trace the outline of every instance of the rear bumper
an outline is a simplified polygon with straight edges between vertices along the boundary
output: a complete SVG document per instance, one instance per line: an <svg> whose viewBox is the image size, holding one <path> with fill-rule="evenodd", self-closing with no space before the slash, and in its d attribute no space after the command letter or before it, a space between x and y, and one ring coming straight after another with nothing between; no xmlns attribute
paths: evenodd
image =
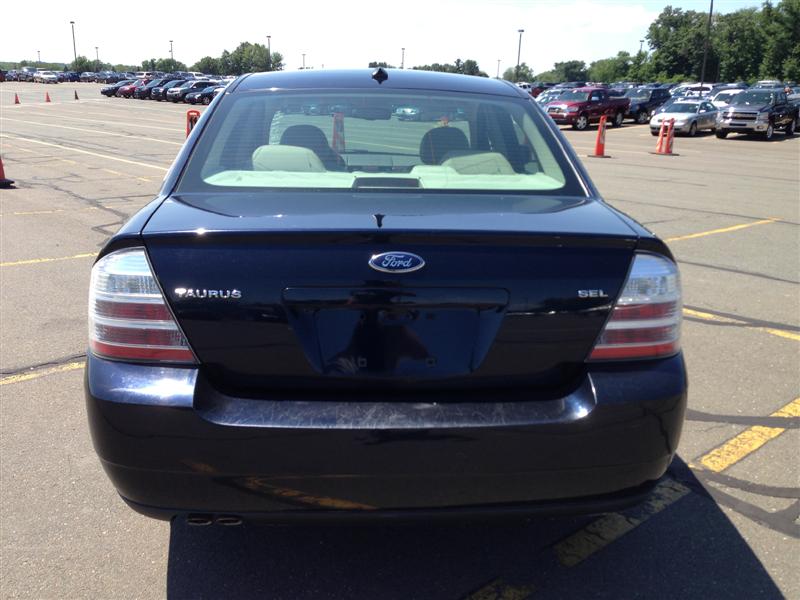
<svg viewBox="0 0 800 600"><path fill-rule="evenodd" d="M341 396L322 401L288 399L250 400L224 396L213 389L196 370L129 365L89 357L86 374L86 400L93 441L106 471L122 497L143 514L165 518L186 513L234 514L249 518L282 520L361 516L472 514L497 512L526 513L601 512L637 501L666 470L678 444L686 402L686 380L682 356L651 363L593 368L574 391L560 399L503 401L503 391L487 392L486 402L349 402Z"/></svg>

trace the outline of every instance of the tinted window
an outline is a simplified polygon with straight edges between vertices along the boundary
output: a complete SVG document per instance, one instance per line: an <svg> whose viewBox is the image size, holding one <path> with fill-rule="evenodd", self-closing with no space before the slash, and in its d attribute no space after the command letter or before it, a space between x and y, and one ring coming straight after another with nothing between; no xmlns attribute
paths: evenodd
<svg viewBox="0 0 800 600"><path fill-rule="evenodd" d="M463 94L391 92L336 93L242 93L230 95L215 111L193 154L177 191L182 192L243 188L348 189L412 189L421 194L427 190L513 192L585 195L541 114L525 99Z"/></svg>

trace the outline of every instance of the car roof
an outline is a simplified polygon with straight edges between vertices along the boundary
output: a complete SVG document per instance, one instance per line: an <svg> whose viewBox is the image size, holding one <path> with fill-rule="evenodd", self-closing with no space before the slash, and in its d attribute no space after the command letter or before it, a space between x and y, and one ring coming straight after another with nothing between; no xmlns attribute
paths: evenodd
<svg viewBox="0 0 800 600"><path fill-rule="evenodd" d="M378 87L394 89L416 89L438 91L452 91L498 95L528 98L529 94L519 87L509 82L482 77L426 71L391 69L383 69L389 77L381 84L372 78L373 69L360 69L356 70L331 70L279 71L246 75L233 92L275 89L374 89Z"/></svg>

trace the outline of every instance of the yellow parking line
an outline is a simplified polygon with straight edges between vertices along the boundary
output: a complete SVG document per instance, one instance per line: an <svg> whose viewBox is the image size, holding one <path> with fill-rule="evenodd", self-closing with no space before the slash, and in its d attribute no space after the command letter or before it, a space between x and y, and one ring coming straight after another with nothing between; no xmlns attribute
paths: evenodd
<svg viewBox="0 0 800 600"><path fill-rule="evenodd" d="M183 146L183 142L176 142L160 139L153 137L149 137L118 133L105 130L80 128L54 124L30 121L5 117L0 117L2 120L27 124L31 124L48 128L54 128L105 135L115 137L122 137L131 140L137 139L152 142L179 146Z"/></svg>
<svg viewBox="0 0 800 600"><path fill-rule="evenodd" d="M755 451L772 439L776 438L786 431L786 428L775 427L753 426L733 438L700 458L699 462L704 468L714 472L720 472L730 467ZM770 415L770 417L782 417L787 418L800 417L800 396L788 404Z"/></svg>
<svg viewBox="0 0 800 600"><path fill-rule="evenodd" d="M665 509L689 493L690 489L677 481L667 478L657 484L647 501L631 517L621 513L611 513L594 521L584 528L555 545L554 550L559 561L563 566L572 567L582 562L592 555L631 531L642 523Z"/></svg>
<svg viewBox="0 0 800 600"><path fill-rule="evenodd" d="M66 372L82 368L86 361L77 361L54 367L33 371L27 373L8 376L0 379L0 385L5 385L18 383L58 373Z"/></svg>
<svg viewBox="0 0 800 600"><path fill-rule="evenodd" d="M8 267L38 264L60 261L94 257L99 253L95 251L96 252L85 253L62 257L30 259L17 261L6 262L0 263L0 267Z"/></svg>
<svg viewBox="0 0 800 600"><path fill-rule="evenodd" d="M47 146L54 147L74 152L88 155L110 160L158 170L166 172L169 169L167 167L120 158L104 154L93 152L59 144L37 140L19 136L10 136L7 134L0 134L0 138L22 141Z"/></svg>
<svg viewBox="0 0 800 600"><path fill-rule="evenodd" d="M755 226L773 223L779 220L776 218L770 218L748 223L742 224L729 227L711 230L680 236L665 239L666 242L672 242L708 236L718 234L731 232Z"/></svg>
<svg viewBox="0 0 800 600"><path fill-rule="evenodd" d="M535 588L531 585L509 585L501 579L496 579L474 592L468 595L465 600L523 600L530 597Z"/></svg>
<svg viewBox="0 0 800 600"><path fill-rule="evenodd" d="M747 326L748 322L732 318L705 312L684 308L683 311L684 316L697 318L703 320ZM768 327L751 327L751 329L795 341L800 341L800 334L794 332Z"/></svg>

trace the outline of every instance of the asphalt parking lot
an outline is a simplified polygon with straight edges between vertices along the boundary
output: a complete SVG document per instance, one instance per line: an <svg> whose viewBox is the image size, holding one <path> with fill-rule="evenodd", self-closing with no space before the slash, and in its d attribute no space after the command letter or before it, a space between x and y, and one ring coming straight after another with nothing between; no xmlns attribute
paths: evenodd
<svg viewBox="0 0 800 600"><path fill-rule="evenodd" d="M683 344L690 378L690 408L676 462L649 502L637 508L606 516L491 523L205 528L149 520L134 513L118 498L94 454L86 425L82 386L89 273L93 258L108 236L154 196L184 136L186 105L102 98L96 84L43 85L7 82L0 85L0 149L7 177L17 180L15 189L0 191L0 595L4 598L337 598L519 600L526 598L800 598L800 461L800 136L777 134L772 142L734 136L722 141L709 134L675 140L675 157L652 155L656 143L646 126L630 125L607 132L606 151L612 158L583 160L604 197L667 240L681 266L685 303ZM596 133L564 130L568 140L583 157L592 151Z"/></svg>

